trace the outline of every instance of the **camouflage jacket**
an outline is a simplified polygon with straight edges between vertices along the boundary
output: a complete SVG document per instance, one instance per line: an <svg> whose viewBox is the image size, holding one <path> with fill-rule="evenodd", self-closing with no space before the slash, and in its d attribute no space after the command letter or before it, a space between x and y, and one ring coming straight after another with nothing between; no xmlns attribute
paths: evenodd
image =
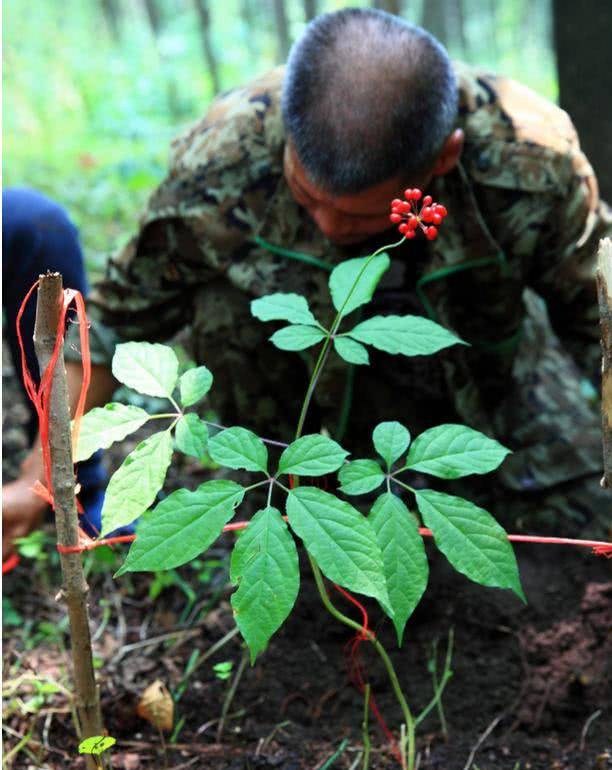
<svg viewBox="0 0 612 770"><path fill-rule="evenodd" d="M499 479L514 490L539 489L597 472L602 462L599 423L580 390L581 368L592 373L600 351L593 263L599 238L612 233L610 210L598 200L597 183L567 114L516 82L457 64L460 93L459 126L465 130L465 147L459 168L435 180L428 191L450 211L434 243L419 238L390 252L392 263L376 294L374 312L427 315L457 332L471 347L456 346L429 358L373 355L371 367L351 367L332 355L315 397L308 428L337 434L340 422L349 425L344 444L356 456L368 451L370 430L382 419L401 419L414 433L444 421L464 422L504 441L515 453L505 462ZM270 438L291 438L314 355L278 352L267 340L276 327L251 318L250 300L275 291L301 292L321 319L332 317L327 285L328 266L398 239L393 229L352 250L334 248L293 199L283 176L284 133L279 106L283 69L279 68L250 84L218 96L203 119L172 143L169 174L152 196L134 238L108 264L106 275L90 295L93 361L109 362L115 342L129 340L165 341L184 328L195 359L211 368L216 380L210 400L225 424L243 424Z"/></svg>

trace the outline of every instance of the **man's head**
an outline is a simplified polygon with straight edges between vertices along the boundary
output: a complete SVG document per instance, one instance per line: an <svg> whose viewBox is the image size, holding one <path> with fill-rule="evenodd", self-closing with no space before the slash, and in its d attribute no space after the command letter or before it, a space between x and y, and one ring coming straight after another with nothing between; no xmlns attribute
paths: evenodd
<svg viewBox="0 0 612 770"><path fill-rule="evenodd" d="M295 199L306 208L325 235L340 243L357 242L388 227L388 202L410 186L424 187L434 175L443 174L455 166L461 152L463 134L453 130L457 114L457 86L448 57L442 46L426 32L384 12L367 9L347 9L317 17L291 51L283 89L282 112L288 139L285 156L285 174Z"/></svg>

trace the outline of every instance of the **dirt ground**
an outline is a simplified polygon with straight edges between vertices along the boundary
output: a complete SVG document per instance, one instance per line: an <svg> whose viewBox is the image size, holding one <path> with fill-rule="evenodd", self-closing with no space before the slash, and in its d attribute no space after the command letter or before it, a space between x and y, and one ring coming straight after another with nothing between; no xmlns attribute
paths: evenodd
<svg viewBox="0 0 612 770"><path fill-rule="evenodd" d="M114 581L111 576L121 560L121 552L86 557L91 593L92 630L105 725L116 741L111 767L132 770L199 768L214 770L313 770L361 768L363 700L347 676L347 645L352 636L325 613L305 564L297 608L253 668L245 666L219 737L219 719L244 655L237 635L189 674L190 665L233 629L226 558L231 538L227 534L197 566L179 569L166 580L136 573ZM442 699L450 736L445 743L435 708L419 726L418 745L420 770L601 770L612 767L611 683L612 673L612 579L609 561L574 549L523 545L516 548L528 606L506 592L478 587L452 571L441 554L429 548L432 575L426 595L408 625L402 650L397 649L391 624L372 605L371 622L380 639L388 645L412 710L418 713L432 698L432 681L427 669L433 639L439 638L441 651L450 628L454 628L453 676ZM54 599L61 580L51 541L52 525L48 525L47 559L25 560L4 579L5 612L3 637L4 697L4 768L80 768L68 695L62 688L70 688L68 644L63 607ZM14 474L25 447L21 425L25 417L10 369L4 364L3 470L7 479ZM174 733L161 734L135 712L144 689L158 679L176 696ZM373 651L363 644L363 665L378 707L394 732L401 718L383 670ZM370 718L371 770L398 767L374 718ZM174 473L188 486L201 482L201 470L188 463ZM232 661L230 679L222 680L212 666ZM116 464L125 450L110 457Z"/></svg>

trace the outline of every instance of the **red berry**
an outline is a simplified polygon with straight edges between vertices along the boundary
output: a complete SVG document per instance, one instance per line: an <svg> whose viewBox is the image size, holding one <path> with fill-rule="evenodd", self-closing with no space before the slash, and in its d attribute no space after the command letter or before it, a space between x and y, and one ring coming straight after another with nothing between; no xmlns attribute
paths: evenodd
<svg viewBox="0 0 612 770"><path fill-rule="evenodd" d="M421 210L421 218L424 222L428 222L432 221L433 212L430 206L424 206Z"/></svg>
<svg viewBox="0 0 612 770"><path fill-rule="evenodd" d="M425 229L425 234L428 240L432 240L432 241L437 238L438 232L437 228L433 226L429 227Z"/></svg>
<svg viewBox="0 0 612 770"><path fill-rule="evenodd" d="M411 210L411 204L406 201L402 201L398 207L398 211L401 213L409 213Z"/></svg>
<svg viewBox="0 0 612 770"><path fill-rule="evenodd" d="M413 192L413 196L412 196L414 200L418 200L421 199L422 195L422 191L420 189L416 188L411 192Z"/></svg>
<svg viewBox="0 0 612 770"><path fill-rule="evenodd" d="M399 223L403 220L401 214L397 213L392 213L389 218L391 222L395 223Z"/></svg>
<svg viewBox="0 0 612 770"><path fill-rule="evenodd" d="M410 239L414 238L416 234L415 230L413 229L412 229L405 232L405 238Z"/></svg>
<svg viewBox="0 0 612 770"><path fill-rule="evenodd" d="M423 205L426 206L430 206L432 202L432 197L429 195L428 195L424 197L423 201Z"/></svg>
<svg viewBox="0 0 612 770"><path fill-rule="evenodd" d="M432 216L431 220L435 225L439 225L442 221L442 217L439 213L435 212Z"/></svg>
<svg viewBox="0 0 612 770"><path fill-rule="evenodd" d="M406 188L404 192L404 197L408 200L412 199L413 192L414 192L412 188Z"/></svg>
<svg viewBox="0 0 612 770"><path fill-rule="evenodd" d="M392 200L391 205L392 209L396 208L403 202L399 199L397 198Z"/></svg>
<svg viewBox="0 0 612 770"><path fill-rule="evenodd" d="M406 223L408 227L412 230L416 229L419 223L419 222L418 218L413 215L410 215Z"/></svg>
<svg viewBox="0 0 612 770"><path fill-rule="evenodd" d="M405 223L403 223L399 225L398 229L401 234L406 235L409 231L408 225Z"/></svg>
<svg viewBox="0 0 612 770"><path fill-rule="evenodd" d="M436 212L443 218L447 216L447 210L444 205L438 204L437 204L436 208Z"/></svg>

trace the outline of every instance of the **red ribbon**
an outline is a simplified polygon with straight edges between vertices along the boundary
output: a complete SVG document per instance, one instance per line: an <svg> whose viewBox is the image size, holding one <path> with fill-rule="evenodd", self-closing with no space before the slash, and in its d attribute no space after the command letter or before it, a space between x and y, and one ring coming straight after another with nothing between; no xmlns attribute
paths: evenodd
<svg viewBox="0 0 612 770"><path fill-rule="evenodd" d="M21 320L27 303L41 281L37 280L30 289L23 300L17 315L16 329L21 358L22 376L27 395L34 405L38 419L45 478L45 486L38 479L31 490L54 507L53 490L51 476L51 460L49 442L49 412L54 370L58 360L65 331L67 312L71 304L75 302L79 324L82 355L83 379L74 418L72 436L73 454L77 445L81 419L84 412L86 398L91 376L91 367L88 326L84 300L80 292L72 289L65 289L62 294L61 304L56 337L51 358L37 386L28 368L21 330ZM19 557L13 553L3 564L3 574L12 570L19 562ZM77 499L77 508L82 514L83 508Z"/></svg>

